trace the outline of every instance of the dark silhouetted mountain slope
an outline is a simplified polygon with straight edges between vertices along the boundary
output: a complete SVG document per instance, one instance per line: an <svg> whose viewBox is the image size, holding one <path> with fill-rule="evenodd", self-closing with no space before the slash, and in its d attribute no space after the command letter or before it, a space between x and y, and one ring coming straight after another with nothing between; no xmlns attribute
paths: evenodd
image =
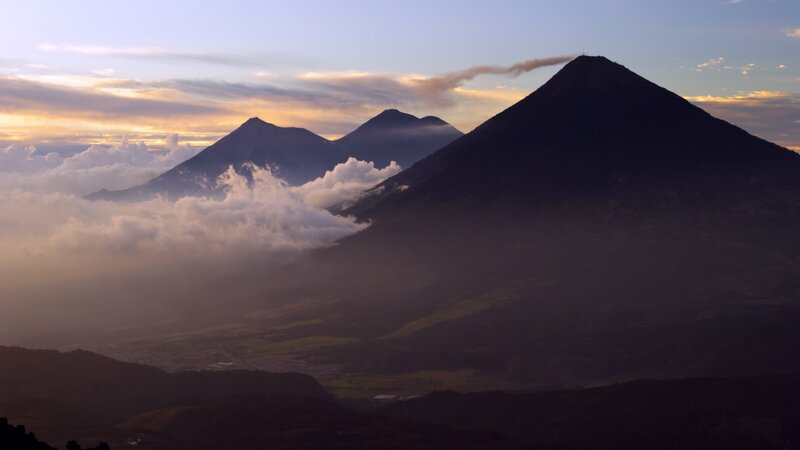
<svg viewBox="0 0 800 450"><path fill-rule="evenodd" d="M244 379L241 372L202 374L209 382L193 382L194 374L185 374L163 388L154 377L171 378L157 369L114 361L86 352L63 353L1 348L2 366L15 375L3 377L0 397L3 414L16 407L13 414L27 420L14 419L52 442L68 442L61 434L88 442L108 441L112 448L138 448L149 450L196 448L235 449L520 449L524 448L549 449L800 449L800 418L796 406L800 396L800 376L795 374L734 378L705 378L635 382L587 389L528 393L481 392L472 393L436 392L422 397L358 411L345 407L291 374L256 373ZM0 419L0 449L51 449L21 427L11 427L5 419Z"/></svg>
<svg viewBox="0 0 800 450"><path fill-rule="evenodd" d="M250 395L230 398L222 401L185 408L171 408L144 413L121 423L121 428L150 433L143 440L149 449L204 448L247 450L252 449L404 449L520 449L525 447L512 439L492 432L454 430L448 427L394 419L372 414L356 412L332 402L317 399L280 395Z"/></svg>
<svg viewBox="0 0 800 450"><path fill-rule="evenodd" d="M480 209L494 203L516 204L527 209L550 205L557 201L596 201L604 196L629 207L665 208L717 207L741 200L741 196L767 191L778 186L797 190L798 183L794 175L800 160L795 153L750 135L741 129L711 116L682 98L648 81L623 67L604 58L583 56L570 63L537 91L491 119L461 139L384 183L384 194L363 205L364 214L369 215L368 206L375 204L374 215L391 210L390 214L405 215L403 205L423 201L429 208L470 198L467 208ZM398 186L407 186L399 193Z"/></svg>
<svg viewBox="0 0 800 450"><path fill-rule="evenodd" d="M152 367L121 362L85 351L62 353L51 351L0 347L0 415L22 423L50 442L59 442L74 438L85 441L97 431L113 429L113 425L131 416L151 409L179 405L190 405L240 394L271 394L278 393L327 399L331 396L310 376L290 373L280 374L244 371L167 373Z"/></svg>
<svg viewBox="0 0 800 450"><path fill-rule="evenodd" d="M640 381L594 389L526 394L491 392L464 394L452 392L435 393L422 398L398 403L379 409L381 413L401 419L437 423L471 431L494 431L530 444L532 448L561 449L793 449L800 448L800 417L794 405L800 400L800 377L795 375L724 379L693 379L666 381Z"/></svg>

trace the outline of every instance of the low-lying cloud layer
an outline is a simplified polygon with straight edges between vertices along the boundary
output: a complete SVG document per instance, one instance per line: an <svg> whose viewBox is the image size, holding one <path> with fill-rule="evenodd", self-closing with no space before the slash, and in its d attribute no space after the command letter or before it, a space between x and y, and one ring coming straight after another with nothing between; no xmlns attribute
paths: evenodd
<svg viewBox="0 0 800 450"><path fill-rule="evenodd" d="M231 168L218 180L227 193L223 199L185 197L173 202L160 198L138 203L91 202L60 190L34 192L17 188L2 192L3 200L0 204L0 247L13 253L23 252L32 255L46 255L62 252L132 252L213 255L229 252L279 252L303 250L327 245L366 227L352 218L335 215L324 208L356 200L369 188L401 170L395 162L383 169L374 168L374 163L351 159L338 165L323 176L304 185L292 187L273 175L269 168L250 167L251 180ZM54 170L65 177L87 170L102 170L105 175L113 172L119 163L116 153L121 152L135 159L137 150L124 147L83 152L55 165L50 155L24 159L27 149L12 148L5 153L18 159L34 179L54 181ZM0 173L0 179L7 185L18 179ZM142 153L141 167L147 167L151 161ZM40 173L31 168L35 163L46 168ZM46 184L40 181L38 187L44 188Z"/></svg>
<svg viewBox="0 0 800 450"><path fill-rule="evenodd" d="M230 168L220 180L227 193L222 200L194 197L185 197L173 202L161 199L126 205L99 201L97 207L76 204L84 200L72 199L73 205L89 211L88 217L71 216L53 231L47 242L56 250L79 251L142 251L150 253L177 252L194 255L205 254L298 251L328 245L343 237L363 229L367 225L355 223L353 219L336 215L306 202L304 198L265 168L252 168L252 183L244 176Z"/></svg>
<svg viewBox="0 0 800 450"><path fill-rule="evenodd" d="M149 148L144 143L133 143L124 138L116 145L93 145L82 151L71 155L65 155L55 152L41 153L33 146L24 146L13 144L0 149L0 192L20 189L35 192L56 192L72 194L80 196L105 188L110 189L121 189L142 183L195 155L200 149L187 145L179 145L177 135L169 135L165 141L163 148L157 150Z"/></svg>
<svg viewBox="0 0 800 450"><path fill-rule="evenodd" d="M398 173L403 169L394 161L382 169L376 168L373 162L361 161L351 157L344 163L338 164L334 169L327 171L324 176L292 189L296 193L300 194L306 204L319 208L328 208L335 205L345 206L361 198L366 191L384 180Z"/></svg>

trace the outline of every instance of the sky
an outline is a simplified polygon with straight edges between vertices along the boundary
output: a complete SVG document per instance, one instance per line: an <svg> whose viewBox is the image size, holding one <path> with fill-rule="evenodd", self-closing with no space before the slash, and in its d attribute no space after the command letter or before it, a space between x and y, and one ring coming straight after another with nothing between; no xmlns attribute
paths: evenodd
<svg viewBox="0 0 800 450"><path fill-rule="evenodd" d="M342 136L385 108L397 108L420 116L436 114L466 132L541 86L567 59L580 54L604 55L755 134L800 151L800 3L796 0L690 0L434 1L377 2L373 1L135 1L0 1L0 148L23 146L35 154L80 152L95 144L126 148L131 141L153 150L175 149L176 143L202 149L253 115L278 125L304 127L331 139ZM476 66L491 66L488 70L469 71Z"/></svg>

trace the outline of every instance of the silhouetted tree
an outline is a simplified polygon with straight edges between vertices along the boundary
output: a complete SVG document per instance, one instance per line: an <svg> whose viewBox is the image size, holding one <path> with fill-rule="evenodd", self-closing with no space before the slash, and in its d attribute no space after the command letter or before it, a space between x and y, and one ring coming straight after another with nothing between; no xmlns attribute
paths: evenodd
<svg viewBox="0 0 800 450"><path fill-rule="evenodd" d="M102 442L93 448L87 449L85 450L110 450L110 446L106 443L104 442Z"/></svg>

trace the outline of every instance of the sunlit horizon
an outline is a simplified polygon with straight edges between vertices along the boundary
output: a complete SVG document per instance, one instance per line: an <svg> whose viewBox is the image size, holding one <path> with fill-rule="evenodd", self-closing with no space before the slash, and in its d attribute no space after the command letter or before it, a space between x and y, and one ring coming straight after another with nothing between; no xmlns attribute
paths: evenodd
<svg viewBox="0 0 800 450"><path fill-rule="evenodd" d="M420 89L420 81L437 79L484 65L506 69L529 59L595 54L609 57L754 134L793 149L800 148L798 117L800 68L794 60L800 46L797 25L787 19L800 15L798 4L788 1L748 0L735 2L715 1L684 8L624 1L602 1L557 5L541 2L513 2L489 15L484 5L458 9L459 3L443 2L433 6L414 2L402 7L356 2L348 6L234 2L230 8L218 9L214 2L198 2L186 11L175 4L158 4L161 14L147 14L147 4L109 7L101 2L83 2L74 6L50 1L4 5L7 22L0 32L0 146L33 145L45 152L66 152L96 144L112 145L125 138L159 148L168 135L178 134L182 142L205 148L253 115L280 126L304 127L331 140L342 136L384 109L395 108L418 116L435 115L466 132L534 91L559 69L557 64L524 71L492 71L457 80L435 92ZM340 30L335 21L346 17L364 30ZM469 27L480 27L483 38L495 43L502 36L502 46L482 44ZM25 26L39 9L49 10L36 27ZM452 33L436 34L439 22L457 27ZM56 20L63 13L77 21L69 26ZM179 15L187 20L175 22L165 19ZM703 40L691 39L702 29ZM414 10L426 10L423 16L411 14Z"/></svg>

